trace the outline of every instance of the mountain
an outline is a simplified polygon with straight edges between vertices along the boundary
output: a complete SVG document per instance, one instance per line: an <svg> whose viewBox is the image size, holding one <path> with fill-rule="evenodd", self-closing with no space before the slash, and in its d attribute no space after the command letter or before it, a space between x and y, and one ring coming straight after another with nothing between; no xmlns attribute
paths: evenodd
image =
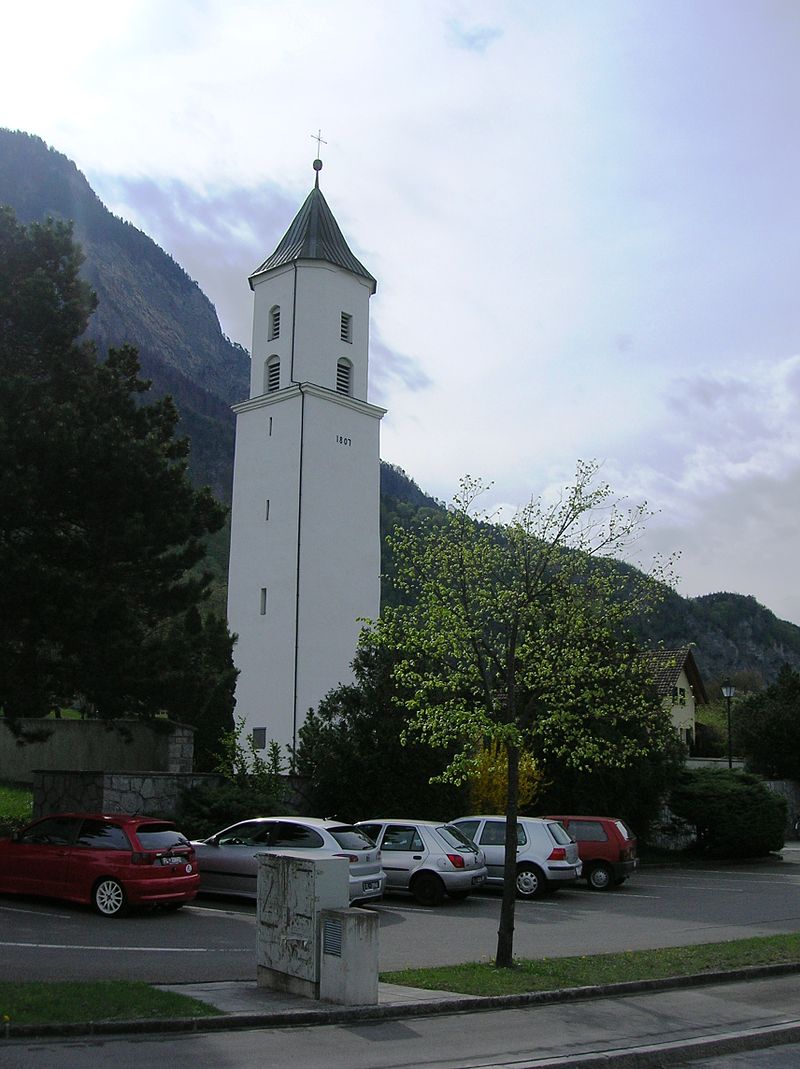
<svg viewBox="0 0 800 1069"><path fill-rule="evenodd" d="M32 135L0 129L0 203L11 205L21 222L38 221L50 216L74 221L74 234L86 257L82 273L96 291L99 303L87 333L98 345L102 355L109 346L129 342L138 348L144 376L152 380L155 394L172 394L181 414L181 432L192 440L190 470L195 481L209 485L222 500L230 501L235 420L229 406L249 396L249 354L224 336L213 305L181 267L149 237L107 210L73 162Z"/></svg>
<svg viewBox="0 0 800 1069"><path fill-rule="evenodd" d="M23 223L51 216L74 220L74 232L86 255L84 274L97 293L99 304L88 331L102 351L127 340L138 347L144 375L152 379L155 394L172 393L181 414L182 430L192 441L190 468L194 481L210 485L222 500L230 501L235 420L229 406L249 396L249 355L223 335L213 305L181 267L146 235L107 210L73 162L32 135L0 129L0 203L9 204ZM656 615L638 625L642 643L673 648L693 644L695 657L709 691L730 675L739 686L752 688L773 682L784 662L800 671L800 627L781 620L750 596L719 592L687 599L669 590ZM426 494L401 468L381 463L381 527L384 534L397 523L409 523L419 511L442 509L442 504ZM223 536L211 544L211 563L224 582L228 549ZM384 543L383 571L391 572L391 554ZM384 599L392 598L385 584Z"/></svg>
<svg viewBox="0 0 800 1069"><path fill-rule="evenodd" d="M684 598L670 590L653 616L640 623L637 630L644 644L674 649L693 643L693 653L711 701L719 698L719 686L729 677L741 690L758 690L774 682L784 663L800 671L800 627L779 619L752 596L723 592L714 593L692 598Z"/></svg>

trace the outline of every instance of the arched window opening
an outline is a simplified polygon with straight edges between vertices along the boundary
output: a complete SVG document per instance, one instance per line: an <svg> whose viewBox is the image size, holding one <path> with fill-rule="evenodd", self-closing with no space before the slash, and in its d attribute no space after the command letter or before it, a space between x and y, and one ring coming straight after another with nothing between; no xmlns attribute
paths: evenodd
<svg viewBox="0 0 800 1069"><path fill-rule="evenodd" d="M268 339L271 341L277 339L280 335L280 307L276 305L271 308L269 314Z"/></svg>
<svg viewBox="0 0 800 1069"><path fill-rule="evenodd" d="M280 358L276 355L272 355L267 360L265 365L264 384L264 392L267 393L277 392L280 387Z"/></svg>
<svg viewBox="0 0 800 1069"><path fill-rule="evenodd" d="M336 385L336 391L342 394L350 395L352 388L352 363L344 357L337 362Z"/></svg>

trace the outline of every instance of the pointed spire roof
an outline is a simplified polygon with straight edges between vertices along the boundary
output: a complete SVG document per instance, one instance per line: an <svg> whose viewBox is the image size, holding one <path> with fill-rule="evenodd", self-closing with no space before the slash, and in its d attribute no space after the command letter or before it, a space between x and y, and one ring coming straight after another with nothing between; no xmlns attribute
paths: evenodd
<svg viewBox="0 0 800 1069"><path fill-rule="evenodd" d="M319 187L319 173L322 161L316 160L314 164L317 173L314 187L275 250L253 273L250 279L251 289L255 278L274 269L302 259L321 260L331 263L365 279L371 284L371 292L375 293L377 282L352 253Z"/></svg>

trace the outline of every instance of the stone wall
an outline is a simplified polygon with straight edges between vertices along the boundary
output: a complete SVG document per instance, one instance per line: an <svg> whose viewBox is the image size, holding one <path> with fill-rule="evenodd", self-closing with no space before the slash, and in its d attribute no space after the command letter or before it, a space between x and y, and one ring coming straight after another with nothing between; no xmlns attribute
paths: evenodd
<svg viewBox="0 0 800 1069"><path fill-rule="evenodd" d="M121 720L110 721L79 720L24 719L18 722L21 734L18 738L0 722L0 781L24 785L33 783L34 771L59 770L114 769L118 771L192 773L193 763L194 727L160 719L149 721Z"/></svg>
<svg viewBox="0 0 800 1069"><path fill-rule="evenodd" d="M44 770L33 773L33 818L56 812L73 811L115 813L138 813L175 820L182 792L201 785L222 783L222 777L212 774L184 774L151 772Z"/></svg>

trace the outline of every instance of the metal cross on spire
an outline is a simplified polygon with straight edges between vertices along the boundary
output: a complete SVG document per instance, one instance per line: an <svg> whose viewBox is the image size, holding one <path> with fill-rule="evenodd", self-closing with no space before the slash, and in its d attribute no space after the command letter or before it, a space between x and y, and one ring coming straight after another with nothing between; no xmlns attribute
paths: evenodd
<svg viewBox="0 0 800 1069"><path fill-rule="evenodd" d="M328 144L321 136L321 128L316 135L310 135L312 139L317 140L317 155L319 158L321 150L320 148L321 144Z"/></svg>

